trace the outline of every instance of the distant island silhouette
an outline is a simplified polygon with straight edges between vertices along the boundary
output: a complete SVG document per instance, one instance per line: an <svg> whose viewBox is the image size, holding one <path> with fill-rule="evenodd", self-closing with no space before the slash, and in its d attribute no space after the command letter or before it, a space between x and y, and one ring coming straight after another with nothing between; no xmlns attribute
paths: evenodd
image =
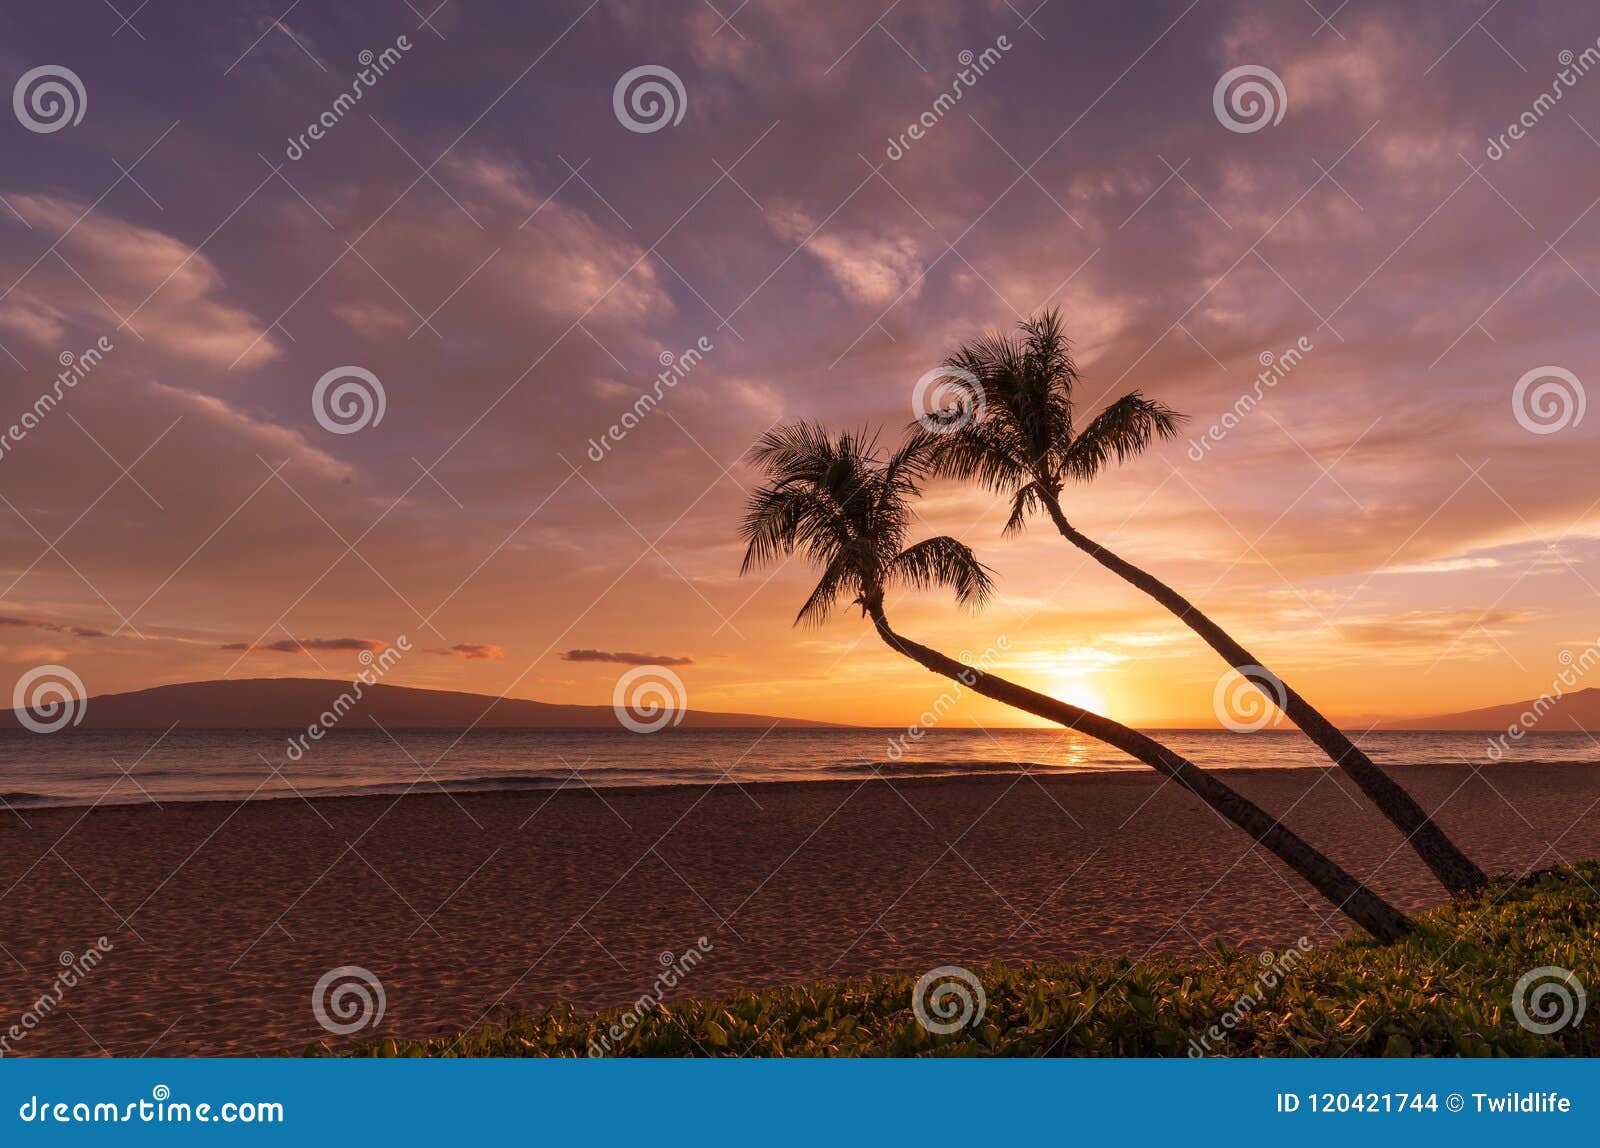
<svg viewBox="0 0 1600 1148"><path fill-rule="evenodd" d="M74 728L82 730L165 729L177 722L184 729L304 729L352 687L348 680L331 678L254 678L181 683L88 698L82 719ZM623 728L612 706L557 704L463 692L376 684L362 686L362 696L340 719L351 729L371 728L373 720L387 728ZM676 728L840 728L836 724L792 718L686 709ZM14 709L0 711L0 731L23 728Z"/></svg>
<svg viewBox="0 0 1600 1148"><path fill-rule="evenodd" d="M1395 720L1382 723L1382 728L1398 730L1482 731L1503 731L1513 725L1524 725L1531 732L1571 732L1600 730L1600 688L1590 687L1557 698L1551 696L1424 718ZM1534 714L1536 719L1531 725L1524 722L1523 714Z"/></svg>
<svg viewBox="0 0 1600 1148"><path fill-rule="evenodd" d="M352 686L346 679L293 677L216 680L174 684L90 697L77 730L165 729L175 722L185 729L301 729L315 720ZM379 683L362 687L364 695L341 719L370 729L372 718L386 728L569 728L592 729L622 728L613 706L550 703L459 691L404 687ZM1530 712L1537 716L1529 732L1600 731L1600 688L1590 687L1558 698L1532 699L1442 715L1384 720L1376 728L1403 731L1503 731ZM685 709L683 719L667 728L852 728L843 724L779 716ZM23 729L14 710L0 710L0 731Z"/></svg>

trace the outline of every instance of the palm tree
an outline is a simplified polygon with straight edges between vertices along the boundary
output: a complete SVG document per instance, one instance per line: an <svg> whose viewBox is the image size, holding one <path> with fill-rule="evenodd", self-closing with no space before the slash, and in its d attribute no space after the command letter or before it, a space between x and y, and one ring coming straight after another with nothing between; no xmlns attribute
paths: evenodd
<svg viewBox="0 0 1600 1148"><path fill-rule="evenodd" d="M1399 830L1451 893L1471 892L1487 884L1485 874L1440 829L1413 798L1331 722L1190 601L1159 579L1115 554L1074 527L1061 509L1060 492L1068 480L1089 482L1114 460L1120 462L1144 450L1153 440L1173 438L1183 416L1135 391L1116 399L1079 431L1074 425L1073 392L1078 377L1059 311L1053 309L1020 324L1020 337L989 333L960 348L944 364L951 373L981 392L982 404L973 403L975 418L923 432L933 443L933 474L972 480L1012 499L1006 532L1020 532L1030 515L1043 509L1066 540L1167 608L1267 696L1349 776Z"/></svg>
<svg viewBox="0 0 1600 1148"><path fill-rule="evenodd" d="M1274 854L1348 916L1381 941L1394 942L1415 928L1410 920L1249 800L1155 740L1108 718L1046 696L958 661L892 631L884 609L885 591L895 586L950 589L962 605L981 606L992 592L991 574L964 544L944 535L906 545L913 499L926 472L931 445L926 438L915 438L882 459L874 436L847 432L833 436L820 426L800 423L769 430L753 449L752 458L769 479L750 499L739 532L747 547L741 574L799 553L821 568L822 577L800 610L795 623L821 624L841 602L857 604L889 647L927 668L983 695L1111 744L1180 783Z"/></svg>

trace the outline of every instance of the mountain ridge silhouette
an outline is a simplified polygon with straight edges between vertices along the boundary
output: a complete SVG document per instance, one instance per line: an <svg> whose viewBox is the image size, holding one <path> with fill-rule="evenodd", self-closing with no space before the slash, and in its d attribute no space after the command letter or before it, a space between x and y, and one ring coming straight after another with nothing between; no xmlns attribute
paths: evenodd
<svg viewBox="0 0 1600 1148"><path fill-rule="evenodd" d="M342 694L355 694L355 685L347 679L294 677L214 680L172 684L88 697L80 720L68 729L165 729L176 722L182 729L303 729L331 707ZM613 706L551 703L459 691L361 683L361 697L339 719L353 728L370 728L376 723L388 728L624 728ZM840 728L833 723L751 714L684 709L679 728ZM0 729L23 728L16 710L0 710ZM644 714L641 719L652 724L656 715Z"/></svg>

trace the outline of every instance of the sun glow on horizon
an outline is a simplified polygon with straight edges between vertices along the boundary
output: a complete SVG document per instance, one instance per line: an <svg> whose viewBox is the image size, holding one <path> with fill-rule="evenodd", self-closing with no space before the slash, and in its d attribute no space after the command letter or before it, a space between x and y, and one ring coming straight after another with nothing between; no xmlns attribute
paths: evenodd
<svg viewBox="0 0 1600 1148"><path fill-rule="evenodd" d="M1077 673L1052 676L1043 691L1056 699L1102 715L1106 714L1107 700L1103 691L1085 675Z"/></svg>

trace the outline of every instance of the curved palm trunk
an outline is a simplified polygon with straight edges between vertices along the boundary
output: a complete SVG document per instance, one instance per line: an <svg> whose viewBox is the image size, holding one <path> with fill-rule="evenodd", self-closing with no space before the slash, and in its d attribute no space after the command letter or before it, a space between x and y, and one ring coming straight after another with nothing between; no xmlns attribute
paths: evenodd
<svg viewBox="0 0 1600 1148"><path fill-rule="evenodd" d="M1284 694L1283 712L1347 774L1405 836L1410 844L1451 894L1470 893L1488 884L1485 874L1443 832L1405 789L1393 780L1332 723L1281 679L1276 679ZM1044 502L1061 535L1095 560L1161 604L1196 633L1233 668L1243 673L1247 667L1265 667L1248 651L1183 596L1153 576L1116 555L1070 526L1056 498L1046 495Z"/></svg>
<svg viewBox="0 0 1600 1148"><path fill-rule="evenodd" d="M1391 944L1415 929L1412 921L1241 794L1160 743L1120 723L1075 706L1048 697L962 663L894 633L880 607L868 606L878 633L888 646L934 672L956 681L985 696L1111 744L1185 786L1208 805L1250 835L1325 896L1338 909L1379 940Z"/></svg>

